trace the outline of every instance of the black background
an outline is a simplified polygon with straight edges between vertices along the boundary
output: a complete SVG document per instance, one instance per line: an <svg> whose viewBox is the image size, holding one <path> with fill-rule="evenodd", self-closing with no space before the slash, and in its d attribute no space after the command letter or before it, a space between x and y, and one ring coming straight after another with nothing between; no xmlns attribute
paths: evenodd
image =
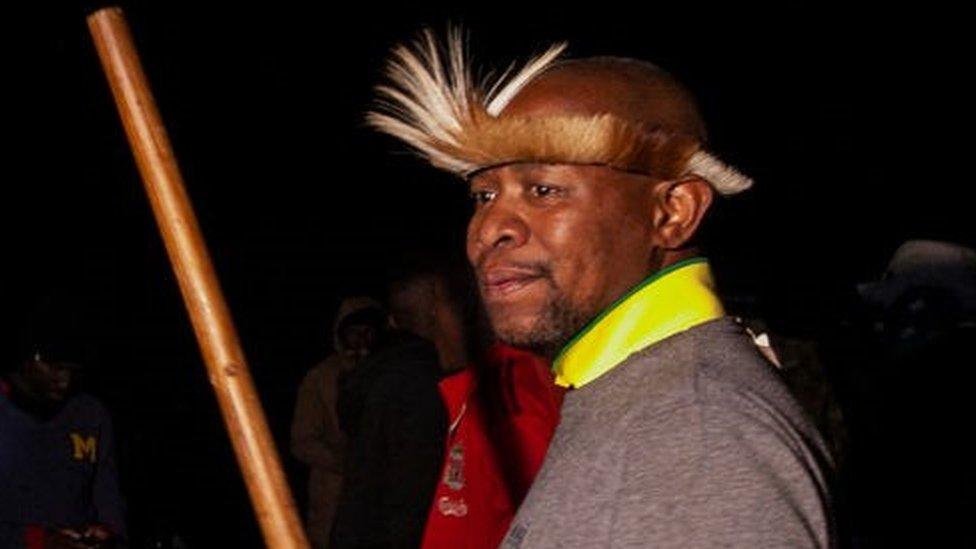
<svg viewBox="0 0 976 549"><path fill-rule="evenodd" d="M976 244L969 197L967 56L961 16L935 7L894 13L888 8L792 3L750 8L647 3L642 10L610 3L534 5L383 6L364 2L314 8L298 3L188 3L123 2L280 447L285 448L295 389L307 367L325 352L331 316L344 292L377 291L390 267L416 247L460 251L468 206L465 185L406 154L398 143L367 130L361 120L388 49L428 24L441 31L448 20L466 25L477 60L499 67L566 38L571 56L611 54L649 59L674 73L697 94L710 127L712 149L758 181L753 191L720 204L709 246L724 290L786 332L805 333L824 323L855 283L878 277L898 242L923 236ZM4 308L9 322L22 326L42 303L73 303L82 311L94 353L87 383L116 417L121 467L135 540L163 527L178 530L193 547L253 547L260 539L178 293L83 18L96 3L48 3L7 12L4 36L7 137L3 207L5 254ZM301 499L304 472L284 457Z"/></svg>

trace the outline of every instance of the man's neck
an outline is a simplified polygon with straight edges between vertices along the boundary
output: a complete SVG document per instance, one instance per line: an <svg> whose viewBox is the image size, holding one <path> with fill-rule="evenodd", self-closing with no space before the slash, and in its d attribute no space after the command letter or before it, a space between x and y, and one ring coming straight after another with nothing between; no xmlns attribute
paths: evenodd
<svg viewBox="0 0 976 549"><path fill-rule="evenodd" d="M682 261L701 255L701 250L697 247L688 247L675 250L664 250L661 257L660 264L649 272L648 276L652 275L656 272Z"/></svg>

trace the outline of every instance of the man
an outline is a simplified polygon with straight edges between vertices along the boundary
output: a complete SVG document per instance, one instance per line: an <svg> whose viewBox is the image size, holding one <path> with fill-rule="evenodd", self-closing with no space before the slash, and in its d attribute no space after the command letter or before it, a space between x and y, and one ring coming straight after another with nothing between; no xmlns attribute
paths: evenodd
<svg viewBox="0 0 976 549"><path fill-rule="evenodd" d="M469 272L441 267L436 280L434 301L440 305L437 309L447 325L456 326L437 347L460 347L455 355L466 360L466 366L444 377L438 385L449 420L440 475L430 507L422 543L423 549L495 549L502 540L518 507L540 467L557 423L563 389L554 385L548 362L531 353L495 342L475 301ZM441 260L442 265L453 263Z"/></svg>
<svg viewBox="0 0 976 549"><path fill-rule="evenodd" d="M976 337L976 250L951 242L911 239L898 247L880 279L859 285L855 313L832 339L841 398L852 441L848 473L853 529L862 547L924 546L975 546L976 534L968 523L976 501L976 477L972 473L974 454L970 441L959 433L970 432L972 389L976 380L972 366L972 343Z"/></svg>
<svg viewBox="0 0 976 549"><path fill-rule="evenodd" d="M464 365L463 349L454 337L458 329L439 301L440 293L436 291L436 278L426 273L416 273L402 278L390 286L389 308L395 329L381 335L375 352L341 380L338 407L340 425L349 438L344 481L332 533L333 546L339 548L387 547L406 548L420 545L427 513L437 479L447 421L436 387L443 370Z"/></svg>
<svg viewBox="0 0 976 549"><path fill-rule="evenodd" d="M291 430L291 449L294 456L309 466L307 523L306 527L310 541L315 549L324 549L327 545L341 488L346 439L340 429L336 411L339 375L349 371L373 350L380 332L385 329L386 315L379 303L369 297L350 297L343 300L336 315L332 331L335 352L310 370L299 387Z"/></svg>
<svg viewBox="0 0 976 549"><path fill-rule="evenodd" d="M515 512L540 468L557 423L563 390L554 385L548 362L531 353L501 344L494 344L473 365L442 380L439 386L449 419L443 464L424 534L422 549L495 549L504 538Z"/></svg>
<svg viewBox="0 0 976 549"><path fill-rule="evenodd" d="M10 374L7 380L0 379L0 525L0 547L6 549L105 548L113 546L125 535L124 513L114 460L114 444L110 417L100 402L88 394L77 392L74 381L79 365L80 347L50 334L34 335L29 353Z"/></svg>
<svg viewBox="0 0 976 549"><path fill-rule="evenodd" d="M593 58L555 63L561 44L483 88L474 85L459 32L451 34L446 59L429 31L414 47L397 47L388 71L392 82L379 88L385 106L368 117L374 126L406 141L436 165L468 178L476 208L469 225L467 248L494 331L505 342L551 356L557 383L572 389L565 395L560 423L541 470L504 541L504 547L705 547L823 547L835 544L825 470L829 461L822 441L780 379L741 327L725 316L707 264L695 247L695 235L716 193L731 194L747 189L752 182L704 150L705 128L692 97L674 79L653 65L631 59Z"/></svg>

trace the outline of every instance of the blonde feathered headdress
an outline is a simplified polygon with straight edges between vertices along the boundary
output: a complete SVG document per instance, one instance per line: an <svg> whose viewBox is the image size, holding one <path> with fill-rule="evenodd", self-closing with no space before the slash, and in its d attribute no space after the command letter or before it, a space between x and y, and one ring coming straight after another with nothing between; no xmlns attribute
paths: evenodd
<svg viewBox="0 0 976 549"><path fill-rule="evenodd" d="M672 179L694 175L707 181L721 194L735 194L750 187L753 181L722 162L701 148L702 144L688 136L672 134L659 128L649 128L610 113L588 116L576 114L533 116L499 116L524 87L553 64L566 47L566 43L555 44L516 71L514 64L496 78L488 78L476 83L469 67L461 31L449 28L446 47L440 46L431 30L426 29L414 43L394 47L386 68L387 83L377 86L377 108L367 114L367 122L376 129L403 140L436 167L467 177L482 169L515 162L597 164Z"/></svg>

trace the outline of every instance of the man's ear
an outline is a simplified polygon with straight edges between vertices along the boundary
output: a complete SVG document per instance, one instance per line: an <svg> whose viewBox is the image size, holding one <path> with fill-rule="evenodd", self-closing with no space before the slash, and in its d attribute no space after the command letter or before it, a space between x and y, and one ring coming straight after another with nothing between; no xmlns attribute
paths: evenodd
<svg viewBox="0 0 976 549"><path fill-rule="evenodd" d="M652 216L655 244L665 250L674 250L682 247L692 239L713 200L713 191L711 185L696 176L679 180L659 182L652 190Z"/></svg>

